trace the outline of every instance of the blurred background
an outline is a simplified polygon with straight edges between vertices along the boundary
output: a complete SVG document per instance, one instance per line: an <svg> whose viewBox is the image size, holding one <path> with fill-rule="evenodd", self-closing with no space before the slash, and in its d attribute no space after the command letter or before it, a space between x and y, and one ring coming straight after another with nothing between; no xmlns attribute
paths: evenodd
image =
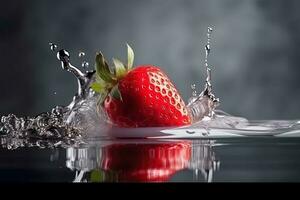
<svg viewBox="0 0 300 200"><path fill-rule="evenodd" d="M61 0L2 1L0 11L0 58L1 62L0 73L0 115L14 113L20 116L27 115L35 115L41 112L48 111L55 105L67 105L75 94L77 85L73 76L62 69L54 54L50 50L48 43L53 42L70 52L73 65L81 66L82 61L90 62L89 70L93 69L95 51L101 50L107 58L116 57L126 60L126 41L132 46L136 55L135 64L151 64L160 66L174 81L186 101L191 94L190 84L195 83L198 89L202 90L205 79L204 59L207 27L210 26L214 29L211 42L212 49L209 61L213 68L213 84L215 93L221 100L221 109L231 114L246 117L250 119L300 119L300 70L299 66L300 20L300 1L292 0L132 0L87 0L83 1ZM78 58L79 51L84 51L87 55L83 58Z"/></svg>

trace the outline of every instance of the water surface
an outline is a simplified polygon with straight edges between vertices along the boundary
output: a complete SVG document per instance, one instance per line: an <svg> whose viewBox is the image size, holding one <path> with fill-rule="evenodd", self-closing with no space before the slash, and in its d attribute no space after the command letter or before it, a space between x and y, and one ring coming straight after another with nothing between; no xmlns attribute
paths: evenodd
<svg viewBox="0 0 300 200"><path fill-rule="evenodd" d="M81 144L65 145L50 148L32 147L20 147L11 151L4 146L0 150L0 182L7 182L153 182L268 182L300 182L300 138L279 138L266 136L264 137L254 137L210 139L123 139L91 140Z"/></svg>

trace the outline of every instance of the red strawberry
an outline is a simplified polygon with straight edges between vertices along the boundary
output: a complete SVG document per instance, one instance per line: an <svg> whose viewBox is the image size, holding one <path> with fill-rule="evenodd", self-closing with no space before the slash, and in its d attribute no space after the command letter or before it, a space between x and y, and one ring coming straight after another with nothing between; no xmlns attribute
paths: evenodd
<svg viewBox="0 0 300 200"><path fill-rule="evenodd" d="M101 53L97 54L96 59L97 80L92 86L93 90L100 92L100 97L99 106L105 111L112 122L120 127L148 127L171 126L177 126L186 125L191 123L185 104L175 87L165 73L158 67L147 65L139 66L134 69L131 69L134 55L132 50L128 45L128 65L126 66L116 59L113 59L115 66L113 74Z"/></svg>
<svg viewBox="0 0 300 200"><path fill-rule="evenodd" d="M99 172L103 173L102 178L104 181L135 182L160 182L169 180L171 176L175 174L175 173L188 167L191 157L191 143L188 141L178 141L174 142L159 143L137 144L131 143L127 144L123 143L117 144L113 144L102 148L103 156ZM102 180L93 180L97 182Z"/></svg>

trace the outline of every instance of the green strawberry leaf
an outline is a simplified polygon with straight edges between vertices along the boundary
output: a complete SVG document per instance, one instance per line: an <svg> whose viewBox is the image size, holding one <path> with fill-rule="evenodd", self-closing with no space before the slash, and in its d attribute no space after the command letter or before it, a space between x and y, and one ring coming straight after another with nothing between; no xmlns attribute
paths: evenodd
<svg viewBox="0 0 300 200"><path fill-rule="evenodd" d="M104 89L105 91L105 86L104 88L102 84L98 82L95 82L91 84L91 88L96 92L98 93L102 93L103 91Z"/></svg>
<svg viewBox="0 0 300 200"><path fill-rule="evenodd" d="M118 85L115 85L112 89L110 95L111 93L111 95L114 99L121 100L122 102L122 97L120 92L118 88Z"/></svg>
<svg viewBox="0 0 300 200"><path fill-rule="evenodd" d="M106 82L111 83L113 83L115 81L112 73L111 73L108 65L104 58L103 54L100 52L96 54L96 61L95 66L97 75L103 80Z"/></svg>
<svg viewBox="0 0 300 200"><path fill-rule="evenodd" d="M98 101L98 105L103 105L104 102L108 94L108 92L109 91L105 90L100 94Z"/></svg>
<svg viewBox="0 0 300 200"><path fill-rule="evenodd" d="M118 88L118 81L124 77L127 73L133 66L134 58L134 53L131 47L127 43L127 52L128 56L127 61L127 66L123 64L120 60L113 58L113 62L115 67L111 70L102 53L97 51L96 56L95 63L96 75L96 79L94 83L92 83L90 87L95 91L95 92L100 93L98 103L98 105L103 105L104 102L108 94L109 95L110 95L114 98L123 101L121 94Z"/></svg>
<svg viewBox="0 0 300 200"><path fill-rule="evenodd" d="M129 70L133 67L134 57L134 52L130 46L131 45L127 44L127 52L128 56L127 54L128 58L127 57L128 61L127 68Z"/></svg>
<svg viewBox="0 0 300 200"><path fill-rule="evenodd" d="M123 78L126 74L126 69L123 63L119 60L115 58L112 59L115 66L115 72L117 79Z"/></svg>

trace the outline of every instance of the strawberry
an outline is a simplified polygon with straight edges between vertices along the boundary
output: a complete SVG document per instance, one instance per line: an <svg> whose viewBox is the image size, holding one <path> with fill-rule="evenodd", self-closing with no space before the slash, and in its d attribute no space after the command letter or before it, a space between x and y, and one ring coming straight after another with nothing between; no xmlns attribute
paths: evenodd
<svg viewBox="0 0 300 200"><path fill-rule="evenodd" d="M160 182L169 180L175 173L188 167L191 157L191 141L174 141L172 142L139 144L129 143L121 143L113 144L103 147L102 151L103 155L100 169L94 170L91 174L91 180L95 182L98 181L139 182Z"/></svg>
<svg viewBox="0 0 300 200"><path fill-rule="evenodd" d="M96 54L96 80L92 85L92 89L100 93L100 97L98 105L100 109L104 110L111 122L120 127L149 127L176 126L187 125L191 123L191 120L187 111L185 104L174 85L165 73L158 67L150 65L142 65L132 69L134 54L130 46L127 44L128 54L128 63L125 65L117 59L113 59L115 67L112 71L101 52Z"/></svg>

